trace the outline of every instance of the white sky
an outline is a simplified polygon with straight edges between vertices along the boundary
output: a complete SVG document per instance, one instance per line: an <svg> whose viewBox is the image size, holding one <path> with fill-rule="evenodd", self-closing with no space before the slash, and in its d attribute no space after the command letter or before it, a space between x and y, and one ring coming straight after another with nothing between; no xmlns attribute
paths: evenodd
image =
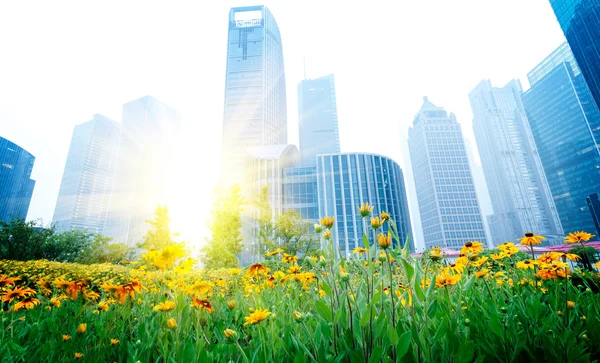
<svg viewBox="0 0 600 363"><path fill-rule="evenodd" d="M28 218L51 221L73 128L99 113L120 122L122 104L149 94L183 113L186 141L180 162L183 167L178 190L185 191L171 206L176 226L189 241L202 242L213 188L217 176L221 137L228 15L230 6L257 5L247 1L103 1L94 3L78 1L50 1L28 2L0 2L0 135L22 146L36 157L33 178L37 180ZM520 78L526 87L525 74L565 40L547 0L401 0L360 2L302 0L265 1L277 20L283 40L287 90L289 142L298 144L296 84L303 78L303 60L305 56L308 78L314 78L331 73L335 74L341 144L342 152L356 151L373 152L392 157L404 167L408 159L406 141L408 129L426 94L433 103L455 113L472 148L475 162L479 163L471 126L472 115L467 94L483 78L491 79L494 85L501 86L513 78ZM475 170L484 215L490 213L489 199L483 191L481 170ZM413 221L418 223L412 177L407 178Z"/></svg>

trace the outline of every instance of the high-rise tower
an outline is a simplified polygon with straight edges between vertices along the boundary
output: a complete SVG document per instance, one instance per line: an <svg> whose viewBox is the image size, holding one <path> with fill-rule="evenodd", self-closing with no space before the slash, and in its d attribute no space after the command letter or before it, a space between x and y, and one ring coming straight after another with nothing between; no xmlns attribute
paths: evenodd
<svg viewBox="0 0 600 363"><path fill-rule="evenodd" d="M244 181L245 165L248 149L254 147L287 143L287 119L286 96L282 42L278 26L271 12L264 6L231 8L229 15L226 78L224 110L221 179L226 186Z"/></svg>
<svg viewBox="0 0 600 363"><path fill-rule="evenodd" d="M7 139L0 137L0 221L8 222L12 217L16 217L26 219L33 191L36 182L30 178L35 160L35 157L25 150Z"/></svg>
<svg viewBox="0 0 600 363"><path fill-rule="evenodd" d="M426 248L437 246L455 248L460 248L466 242L476 240L486 244L486 238L480 210L467 155L461 128L453 114L448 115L444 109L433 104L425 97L422 107L414 118L413 125L409 130L408 142L423 232Z"/></svg>
<svg viewBox="0 0 600 363"><path fill-rule="evenodd" d="M92 120L76 126L73 133L53 218L58 232L75 229L87 230L92 233L103 233L113 180L119 145L120 124L99 114L93 116Z"/></svg>
<svg viewBox="0 0 600 363"><path fill-rule="evenodd" d="M340 146L335 87L333 74L315 79L301 81L298 85L298 109L299 131L299 146L304 165L309 166L316 166L316 155L321 154L340 153Z"/></svg>
<svg viewBox="0 0 600 363"><path fill-rule="evenodd" d="M501 88L492 87L490 80L483 80L469 95L474 116L473 127L494 212L488 219L492 242L497 245L509 241L514 241L529 231L562 241L562 229L527 119L521 99L522 89L519 81L514 80Z"/></svg>

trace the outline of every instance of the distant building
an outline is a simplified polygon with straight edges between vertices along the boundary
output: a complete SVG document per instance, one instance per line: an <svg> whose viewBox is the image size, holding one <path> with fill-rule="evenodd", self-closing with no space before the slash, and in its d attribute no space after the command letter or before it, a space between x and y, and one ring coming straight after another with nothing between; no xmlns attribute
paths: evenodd
<svg viewBox="0 0 600 363"><path fill-rule="evenodd" d="M558 243L563 243L562 236L563 232L531 132L521 99L522 89L519 81L514 80L501 88L492 87L490 80L483 80L469 95L474 116L473 127L481 159L482 165L494 212L488 219L492 242L496 245L509 241L515 241L529 231L548 236L559 236Z"/></svg>
<svg viewBox="0 0 600 363"><path fill-rule="evenodd" d="M86 230L92 233L103 234L113 181L119 146L120 125L111 119L98 114L93 116L92 120L76 126L73 133L53 218L58 232L76 229Z"/></svg>
<svg viewBox="0 0 600 363"><path fill-rule="evenodd" d="M600 107L600 1L596 0L550 0L551 5L570 46L597 106Z"/></svg>
<svg viewBox="0 0 600 363"><path fill-rule="evenodd" d="M454 248L460 248L465 242L476 240L486 245L486 237L478 201L473 181L461 128L453 114L448 115L444 109L433 104L425 97L421 108L414 118L413 125L409 130L408 142L425 244L427 249L436 246Z"/></svg>
<svg viewBox="0 0 600 363"><path fill-rule="evenodd" d="M123 105L123 116L118 157L107 219L105 225L104 233L116 242L133 245L141 240L149 228L145 221L152 219L157 206L167 204L170 196L172 177L176 169L176 148L181 135L181 115L175 110L150 96L146 96Z"/></svg>
<svg viewBox="0 0 600 363"><path fill-rule="evenodd" d="M315 79L301 81L298 85L298 110L299 132L299 146L303 161L303 165L308 166L315 166L317 154L340 153L340 146L335 87L333 74Z"/></svg>
<svg viewBox="0 0 600 363"><path fill-rule="evenodd" d="M221 180L224 185L239 184L244 181L244 163L249 148L270 145L287 144L287 119L286 94L282 42L278 26L271 12L264 6L231 8L229 16L227 58L223 128L222 160L221 165Z"/></svg>
<svg viewBox="0 0 600 363"><path fill-rule="evenodd" d="M32 169L35 161L35 157L25 150L7 139L0 137L0 221L9 222L13 216L19 218L26 219L35 183L31 178Z"/></svg>
<svg viewBox="0 0 600 363"><path fill-rule="evenodd" d="M596 228L595 232L589 231L597 236L600 236L600 199L598 193L594 193L589 195L586 199L590 213L594 222Z"/></svg>
<svg viewBox="0 0 600 363"><path fill-rule="evenodd" d="M600 113L582 75L576 65L568 44L564 43L528 74L531 87L522 97L528 120L558 213L565 233L581 230L596 230L586 202L586 197L600 190Z"/></svg>
<svg viewBox="0 0 600 363"><path fill-rule="evenodd" d="M371 241L376 241L376 234L370 227L370 221L367 221L367 232L363 227L363 221L358 210L358 206L367 202L374 207L374 216L386 211L395 223L401 247L408 242L413 252L415 248L411 230L411 225L403 173L399 165L391 159L383 156L364 153L321 154L317 156L317 184L319 216L335 216L335 226L332 230L332 239L344 256L349 256L354 248L363 246L362 239L364 233L370 234ZM389 226L387 222L379 232L387 233Z"/></svg>

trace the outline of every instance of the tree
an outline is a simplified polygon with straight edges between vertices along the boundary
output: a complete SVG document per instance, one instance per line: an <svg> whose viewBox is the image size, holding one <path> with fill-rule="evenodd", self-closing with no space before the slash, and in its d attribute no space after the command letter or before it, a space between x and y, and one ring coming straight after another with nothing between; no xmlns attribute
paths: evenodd
<svg viewBox="0 0 600 363"><path fill-rule="evenodd" d="M268 201L268 190L265 185L261 190L258 197L254 202L254 204L256 215L256 220L258 225L257 236L257 247L260 255L274 249L276 244L274 240L275 227L272 218L272 212L271 207Z"/></svg>
<svg viewBox="0 0 600 363"><path fill-rule="evenodd" d="M154 249L159 249L179 243L173 239L179 235L179 233L172 233L170 226L170 218L168 214L168 205L162 206L158 205L155 211L155 215L153 220L146 220L145 222L151 226L146 235L143 242L137 245L139 247L147 250Z"/></svg>
<svg viewBox="0 0 600 363"><path fill-rule="evenodd" d="M213 269L239 266L238 256L242 250L242 237L241 232L242 224L241 215L243 208L243 199L239 185L234 185L228 191L217 190L217 197L213 205L213 209L211 212L211 217L208 226L212 234L206 239L207 245L202 248L201 260L206 268Z"/></svg>
<svg viewBox="0 0 600 363"><path fill-rule="evenodd" d="M293 255L302 255L306 256L315 254L319 248L319 242L312 233L312 224L302 219L299 213L290 209L276 218L274 229L275 240L278 241L278 245L287 253Z"/></svg>
<svg viewBox="0 0 600 363"><path fill-rule="evenodd" d="M120 243L110 243L112 239L98 234L93 236L93 239L84 249L80 251L75 260L75 262L86 264L101 263L109 263L116 264L121 262L132 254L132 248L126 244Z"/></svg>
<svg viewBox="0 0 600 363"><path fill-rule="evenodd" d="M53 226L44 229L41 221L34 221L26 222L21 218L14 217L8 222L0 221L0 259L25 260L48 258L44 252L55 231Z"/></svg>

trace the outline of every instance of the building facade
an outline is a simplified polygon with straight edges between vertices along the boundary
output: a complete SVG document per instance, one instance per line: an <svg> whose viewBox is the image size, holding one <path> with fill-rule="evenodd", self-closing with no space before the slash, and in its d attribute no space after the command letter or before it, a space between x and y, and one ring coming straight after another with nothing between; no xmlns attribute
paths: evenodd
<svg viewBox="0 0 600 363"><path fill-rule="evenodd" d="M333 74L315 79L301 81L298 85L298 109L299 131L299 148L302 155L302 161L304 166L316 166L316 154L340 153L340 146L336 98L334 79Z"/></svg>
<svg viewBox="0 0 600 363"><path fill-rule="evenodd" d="M469 95L472 110L474 115L473 128L494 213L487 218L493 244L498 245L508 241L515 241L530 230L562 243L563 232L550 191L529 126L521 99L522 89L519 81L514 80L501 88L492 87L490 80L483 80Z"/></svg>
<svg viewBox="0 0 600 363"><path fill-rule="evenodd" d="M453 113L449 115L444 109L433 104L425 96L423 105L415 117L409 132L408 143L426 249L437 246L443 247L460 248L465 242L477 240L486 245L486 236L461 129Z"/></svg>
<svg viewBox="0 0 600 363"><path fill-rule="evenodd" d="M76 229L86 230L92 233L103 233L108 209L119 145L120 125L111 119L98 114L93 116L92 120L76 126L73 133L57 201L54 212L53 221L58 232Z"/></svg>
<svg viewBox="0 0 600 363"><path fill-rule="evenodd" d="M119 149L107 219L105 224L104 233L116 242L133 245L141 240L149 228L145 220L152 219L157 206L169 203L172 180L176 167L177 147L181 131L181 115L175 110L150 96L146 96L124 104Z"/></svg>
<svg viewBox="0 0 600 363"><path fill-rule="evenodd" d="M0 136L0 221L8 222L14 217L25 219L27 215L33 191L36 182L30 178L35 161L35 157L25 150L14 143Z"/></svg>
<svg viewBox="0 0 600 363"><path fill-rule="evenodd" d="M393 160L383 156L363 153L334 154L318 155L316 168L318 200L318 216L335 216L335 226L332 230L332 239L335 245L339 246L342 255L349 256L354 248L363 246L362 237L365 232L362 218L358 210L358 206L367 202L374 207L373 213L378 215L382 212L387 212L395 223L400 242L402 246L406 243L410 243L410 247L414 252L414 242L412 238L410 218L403 173L399 165ZM367 231L372 242L376 240L376 234L370 227L370 222L366 221ZM383 228L383 233L387 233L390 224L386 223Z"/></svg>
<svg viewBox="0 0 600 363"><path fill-rule="evenodd" d="M595 232L589 232L599 236L600 234L600 198L598 193L594 193L589 195L586 199L588 205L589 211L595 226L596 227Z"/></svg>
<svg viewBox="0 0 600 363"><path fill-rule="evenodd" d="M550 3L577 62L579 66L597 106L600 107L600 1L596 0L550 0Z"/></svg>
<svg viewBox="0 0 600 363"><path fill-rule="evenodd" d="M600 138L600 112L582 74L573 65L574 61L568 45L564 43L555 51L528 74L531 87L522 97L528 120L560 219L565 233L581 230L596 230L586 202L586 197L600 190L600 146L597 142Z"/></svg>
<svg viewBox="0 0 600 363"><path fill-rule="evenodd" d="M222 184L229 185L243 182L246 155L248 148L269 145L287 144L287 114L284 66L281 36L275 19L269 10L263 6L231 8L229 15L227 59L225 89L221 174Z"/></svg>

